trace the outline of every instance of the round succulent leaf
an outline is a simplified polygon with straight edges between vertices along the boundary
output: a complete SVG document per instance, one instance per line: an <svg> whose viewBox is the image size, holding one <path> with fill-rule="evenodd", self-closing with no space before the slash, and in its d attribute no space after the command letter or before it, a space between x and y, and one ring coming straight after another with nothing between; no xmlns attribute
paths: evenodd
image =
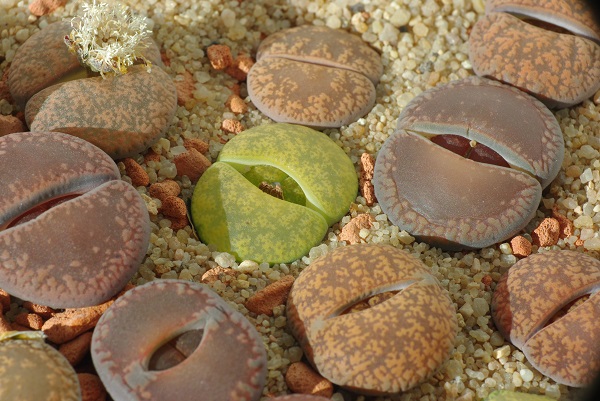
<svg viewBox="0 0 600 401"><path fill-rule="evenodd" d="M325 219L328 225L332 225L344 216L357 195L358 185L357 174L351 161L342 149L326 135L306 127L283 123L258 126L242 132L228 142L223 148L217 160L227 163L242 172L247 171L248 166L267 165L278 168L291 178L300 186L306 197L306 206L320 213Z"/></svg>
<svg viewBox="0 0 600 401"><path fill-rule="evenodd" d="M275 263L289 262L300 258L321 241L327 231L328 225L322 215L308 208L276 198L260 190L235 169L226 163L216 162L200 178L194 191L191 204L191 217L199 236L203 242L216 245L219 251L232 253L238 261L249 259L262 262Z"/></svg>

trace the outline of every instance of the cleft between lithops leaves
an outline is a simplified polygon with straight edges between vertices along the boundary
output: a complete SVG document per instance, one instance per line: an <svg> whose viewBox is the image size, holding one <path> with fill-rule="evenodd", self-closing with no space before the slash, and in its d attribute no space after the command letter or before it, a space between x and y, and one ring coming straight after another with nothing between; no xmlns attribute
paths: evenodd
<svg viewBox="0 0 600 401"><path fill-rule="evenodd" d="M277 198L294 203L302 206L306 206L307 201L305 193L294 179L281 170L275 167L266 165L247 166L243 167L238 164L237 168L242 170L242 175L250 182L264 192L269 194Z"/></svg>
<svg viewBox="0 0 600 401"><path fill-rule="evenodd" d="M166 370L178 365L189 357L197 348L201 342L204 334L204 329L192 329L177 335L158 348L152 355L148 363L148 369L152 371L157 371Z"/></svg>

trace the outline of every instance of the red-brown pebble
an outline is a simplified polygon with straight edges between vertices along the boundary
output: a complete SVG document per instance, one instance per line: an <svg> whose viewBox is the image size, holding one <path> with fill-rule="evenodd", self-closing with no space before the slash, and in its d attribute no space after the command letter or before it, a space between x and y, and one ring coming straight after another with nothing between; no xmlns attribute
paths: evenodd
<svg viewBox="0 0 600 401"><path fill-rule="evenodd" d="M240 121L233 119L224 119L221 125L221 129L226 132L230 133L234 133L237 134L243 131L243 126Z"/></svg>
<svg viewBox="0 0 600 401"><path fill-rule="evenodd" d="M246 55L240 55L234 60L232 65L225 69L226 73L238 81L242 81L246 80L248 72L250 71L250 69L254 64L254 60L250 57Z"/></svg>
<svg viewBox="0 0 600 401"><path fill-rule="evenodd" d="M185 152L178 155L173 159L177 169L177 174L180 176L186 175L192 182L196 182L211 164L210 160L193 148Z"/></svg>
<svg viewBox="0 0 600 401"><path fill-rule="evenodd" d="M2 311L7 312L10 308L11 301L10 296L7 292L1 289L0 290L0 312Z"/></svg>
<svg viewBox="0 0 600 401"><path fill-rule="evenodd" d="M91 343L92 335L92 331L88 331L80 335L72 340L67 342L60 345L58 350L69 362L74 367L80 363L83 359L89 352Z"/></svg>
<svg viewBox="0 0 600 401"><path fill-rule="evenodd" d="M535 230L534 228L532 235L533 243L541 247L544 247L556 245L558 241L560 233L560 226L558 220L554 218L545 218L539 225Z"/></svg>
<svg viewBox="0 0 600 401"><path fill-rule="evenodd" d="M183 145L188 151L192 148L196 149L199 152L203 154L207 153L209 149L209 144L202 140L197 138L187 138L189 139L184 139L183 144Z"/></svg>
<svg viewBox="0 0 600 401"><path fill-rule="evenodd" d="M42 327L44 322L41 316L33 313L28 313L24 312L19 314L15 316L14 322L25 327L36 330L40 330Z"/></svg>
<svg viewBox="0 0 600 401"><path fill-rule="evenodd" d="M374 187L371 180L372 180L374 172L375 160L373 156L367 153L362 153L360 161L360 171L359 186L361 194L364 198L367 206L371 206L377 201L375 195Z"/></svg>
<svg viewBox="0 0 600 401"><path fill-rule="evenodd" d="M4 116L6 115L0 115L0 136L8 135L9 134L18 132L22 132L26 131L25 125L23 123L20 119L14 116L10 115Z"/></svg>
<svg viewBox="0 0 600 401"><path fill-rule="evenodd" d="M39 16L47 15L53 12L60 7L64 6L66 4L66 0L33 0L33 2L29 4L29 9L32 15Z"/></svg>
<svg viewBox="0 0 600 401"><path fill-rule="evenodd" d="M330 398L333 394L333 387L332 383L317 373L308 365L302 362L295 362L290 365L286 373L285 378L286 383L292 392L297 393L315 395Z"/></svg>
<svg viewBox="0 0 600 401"><path fill-rule="evenodd" d="M178 196L181 190L179 184L173 180L167 179L161 182L152 184L149 188L149 195L162 201L170 196Z"/></svg>
<svg viewBox="0 0 600 401"><path fill-rule="evenodd" d="M186 217L179 217L181 218L173 217L168 217L170 216L167 217L171 224L170 228L175 231L176 231L185 227L189 224L189 220L186 215Z"/></svg>
<svg viewBox="0 0 600 401"><path fill-rule="evenodd" d="M175 86L177 90L177 103L181 106L185 106L189 101L193 100L194 82L193 76L190 72L186 71L183 74L183 79L174 81Z"/></svg>
<svg viewBox="0 0 600 401"><path fill-rule="evenodd" d="M207 271L203 274L201 278L201 282L207 284L211 284L218 280L223 283L227 283L231 281L235 276L235 271L229 268L225 268L220 266L217 266Z"/></svg>
<svg viewBox="0 0 600 401"><path fill-rule="evenodd" d="M574 224L570 219L563 215L558 212L558 208L555 206L552 211L552 217L556 219L559 223L559 238L563 239L572 236L574 232Z"/></svg>
<svg viewBox="0 0 600 401"><path fill-rule="evenodd" d="M149 185L150 180L148 174L143 167L139 164L132 158L126 158L122 160L127 174L131 179L133 187L144 186Z"/></svg>
<svg viewBox="0 0 600 401"><path fill-rule="evenodd" d="M526 257L530 255L532 251L532 245L530 241L526 238L522 236L515 236L510 242L511 247L514 255L522 258Z"/></svg>
<svg viewBox="0 0 600 401"><path fill-rule="evenodd" d="M0 335L1 333L5 333L11 331L12 331L12 327L10 323L6 318L2 312L0 310Z"/></svg>
<svg viewBox="0 0 600 401"><path fill-rule="evenodd" d="M248 107L244 100L238 95L234 94L233 94L231 95L230 95L225 104L233 113L240 114L246 113L248 111Z"/></svg>
<svg viewBox="0 0 600 401"><path fill-rule="evenodd" d="M223 45L212 45L207 48L207 55L211 65L214 69L221 70L233 65L233 58L229 46Z"/></svg>
<svg viewBox="0 0 600 401"><path fill-rule="evenodd" d="M176 196L169 196L162 200L162 205L160 211L166 216L178 218L182 218L187 216L187 208L185 202L180 198Z"/></svg>
<svg viewBox="0 0 600 401"><path fill-rule="evenodd" d="M269 316L273 316L273 308L285 304L294 281L294 276L288 275L275 282L267 286L246 300L245 306L248 310L257 314L264 314Z"/></svg>
<svg viewBox="0 0 600 401"><path fill-rule="evenodd" d="M353 218L343 227L339 236L339 241L345 241L349 244L355 244L360 242L361 238L359 234L361 229L366 228L370 228L374 219L370 214L364 213Z"/></svg>
<svg viewBox="0 0 600 401"><path fill-rule="evenodd" d="M160 160L160 155L150 148L144 156L144 161L147 163L151 161L155 162L159 162Z"/></svg>
<svg viewBox="0 0 600 401"><path fill-rule="evenodd" d="M58 313L44 323L42 330L47 336L50 341L56 344L62 344L73 339L83 333L94 328L104 311L115 301L111 300L100 305L89 307L73 309L67 309L63 312Z"/></svg>
<svg viewBox="0 0 600 401"><path fill-rule="evenodd" d="M89 373L78 373L77 376L79 380L79 384L81 389L81 401L105 401L107 396L106 390L99 377L93 374Z"/></svg>
<svg viewBox="0 0 600 401"><path fill-rule="evenodd" d="M22 306L29 311L29 312L34 313L40 316L44 319L47 319L53 316L56 312L56 310L50 307L33 303L29 301L25 301Z"/></svg>

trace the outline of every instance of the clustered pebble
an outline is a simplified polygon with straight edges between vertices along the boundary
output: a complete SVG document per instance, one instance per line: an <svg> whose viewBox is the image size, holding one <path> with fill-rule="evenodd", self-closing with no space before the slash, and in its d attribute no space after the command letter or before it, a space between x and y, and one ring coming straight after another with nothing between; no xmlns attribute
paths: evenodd
<svg viewBox="0 0 600 401"><path fill-rule="evenodd" d="M344 127L323 131L347 153L359 173L363 154L375 156L385 140L394 132L400 112L415 96L432 87L474 74L468 56L468 33L484 12L484 0L413 0L356 2L347 0L278 0L242 1L196 0L132 1L126 2L137 12L148 17L148 25L163 56L166 71L178 87L178 106L170 130L147 151L118 163L123 180L133 183L149 208L151 233L147 255L130 283L140 285L156 279L175 278L205 283L251 321L261 335L267 351L267 376L262 399L287 393L292 386L286 382L286 373L291 365L303 361L303 352L288 330L284 304L271 307L272 314L251 312L245 305L251 297L287 276L296 277L317 258L350 242L390 244L420 259L448 292L456 308L459 330L449 358L431 378L398 397L402 400L480 400L498 388L544 394L554 399L569 400L576 398L578 391L558 383L538 372L518 349L506 341L494 327L490 313L492 292L501 276L524 255L566 249L600 257L600 186L600 92L572 107L554 111L565 141L565 157L557 177L549 186L534 217L518 238L476 251L446 252L431 246L392 225L375 200L359 195L344 218L329 228L323 242L298 261L272 265L245 260L237 263L234 256L199 241L190 225L166 213L164 192L188 202L193 192L195 181L183 173L176 160L190 156L190 141L200 140L208 146L197 152L205 157L205 164L215 161L224 144L241 130L272 122L249 101L242 69L214 69L206 49L215 44L228 46L232 60L252 58L263 37L283 29L305 23L343 29L358 36L382 54L383 72L376 90L376 104L366 116ZM5 78L19 46L42 27L78 13L80 4L70 1L45 16L32 15L25 0L0 0L0 133L8 116L23 116L8 94ZM28 310L15 298L4 310L5 318L11 322ZM331 400L366 400L334 387ZM559 236L547 235L555 222L544 223L549 229L534 231L549 217L559 223ZM137 180L141 172L130 173L134 162L148 174L148 184ZM233 109L231 95L240 97L246 106ZM169 192L165 183L175 182L179 189L175 195ZM345 227L353 224L351 240L341 234ZM363 223L352 223L358 217Z"/></svg>

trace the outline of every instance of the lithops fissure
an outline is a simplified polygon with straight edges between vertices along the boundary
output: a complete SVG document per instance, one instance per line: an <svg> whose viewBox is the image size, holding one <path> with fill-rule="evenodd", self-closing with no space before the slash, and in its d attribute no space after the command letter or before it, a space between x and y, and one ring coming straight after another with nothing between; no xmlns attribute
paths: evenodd
<svg viewBox="0 0 600 401"><path fill-rule="evenodd" d="M321 241L329 226L338 221L346 214L358 191L358 179L353 164L341 148L325 135L306 127L282 123L265 125L250 129L239 134L224 146L216 163L207 170L197 183L191 205L192 220L200 237L204 242L217 245L218 250L233 253L238 260L249 259L264 262L275 263L290 262L303 256ZM280 197L272 196L263 190L263 182L272 189L279 187L281 191Z"/></svg>
<svg viewBox="0 0 600 401"><path fill-rule="evenodd" d="M42 332L11 332L0 336L0 401L52 401L56 400L67 401L81 401L81 392L76 372L64 356L54 348L44 342L44 338Z"/></svg>
<svg viewBox="0 0 600 401"><path fill-rule="evenodd" d="M67 134L48 132L28 132L13 134L0 138L0 182L5 183L0 191L0 288L23 299L58 308L87 306L101 303L112 296L125 285L137 269L146 251L149 239L149 218L144 202L132 186L121 180L117 166L104 152L87 142Z"/></svg>
<svg viewBox="0 0 600 401"><path fill-rule="evenodd" d="M149 399L162 400L170 399L174 394L184 400L200 398L218 401L242 401L259 400L266 377L266 354L261 337L251 323L208 288L201 284L177 280L159 280L135 287L116 300L114 304L104 313L94 331L91 349L94 365L112 398L120 401ZM151 364L152 356L165 344L187 332L192 338L191 345L181 347L187 357L159 369Z"/></svg>
<svg viewBox="0 0 600 401"><path fill-rule="evenodd" d="M454 307L448 295L420 261L407 253L390 246L362 244L338 248L315 261L301 273L295 282L287 302L287 317L292 332L299 342L309 360L322 376L338 385L367 394L391 394L408 390L432 375L448 356L458 329ZM351 313L346 313L354 306L374 296L391 291L395 294L369 308L360 307Z"/></svg>
<svg viewBox="0 0 600 401"><path fill-rule="evenodd" d="M474 71L477 75L496 79L519 88L535 96L550 107L568 107L576 104L593 95L600 87L600 45L592 40L570 34L561 33L529 24L514 16L503 12L492 12L482 17L473 27L469 40L469 55Z"/></svg>
<svg viewBox="0 0 600 401"><path fill-rule="evenodd" d="M257 61L248 73L248 93L256 107L275 121L300 124L317 128L337 127L349 124L369 112L375 101L375 89L383 70L379 54L356 36L343 31L310 25L306 25L281 31L271 35L262 42L257 53Z"/></svg>
<svg viewBox="0 0 600 401"><path fill-rule="evenodd" d="M518 262L501 278L494 292L492 300L492 316L498 329L506 338L523 351L529 362L543 374L560 383L576 387L587 386L600 371L600 333L597 329L597 323L600 318L600 261L590 256L572 251L553 251L530 256ZM573 302L581 298L580 303L573 308L568 310L564 316L554 320L555 315Z"/></svg>
<svg viewBox="0 0 600 401"><path fill-rule="evenodd" d="M383 145L377 157L373 181L376 195L382 208L393 224L436 245L451 249L485 247L510 237L523 228L533 216L541 198L541 192L556 176L563 160L564 145L560 128L554 116L543 104L518 89L485 78L471 77L426 91L409 103L398 119L398 129ZM461 145L466 145L467 153L454 153Z"/></svg>

